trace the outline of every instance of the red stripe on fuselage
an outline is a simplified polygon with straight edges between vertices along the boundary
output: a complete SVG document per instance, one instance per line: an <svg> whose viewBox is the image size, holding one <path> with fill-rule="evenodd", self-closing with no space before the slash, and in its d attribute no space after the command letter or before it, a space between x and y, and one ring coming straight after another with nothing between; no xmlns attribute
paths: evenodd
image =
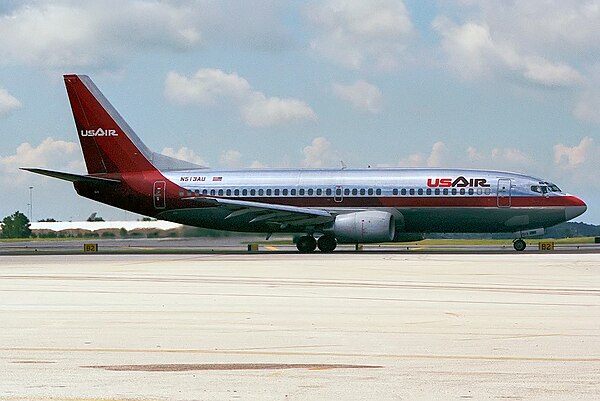
<svg viewBox="0 0 600 401"><path fill-rule="evenodd" d="M210 198L226 198L263 203L287 205L304 207L341 208L396 207L394 208L498 208L498 198L494 196L419 197L345 197L341 202L337 202L331 197L228 197L210 196ZM510 207L556 207L585 206L585 203L575 196L553 196L549 197L537 196L511 196ZM178 199L170 199L170 208L204 207L201 203L191 199Z"/></svg>

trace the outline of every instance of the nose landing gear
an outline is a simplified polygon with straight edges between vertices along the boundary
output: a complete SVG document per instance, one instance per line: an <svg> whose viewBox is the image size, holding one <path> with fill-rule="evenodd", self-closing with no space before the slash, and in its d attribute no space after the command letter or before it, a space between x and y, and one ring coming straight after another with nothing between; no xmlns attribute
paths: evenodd
<svg viewBox="0 0 600 401"><path fill-rule="evenodd" d="M522 239L521 240L520 238L513 241L513 246L515 250L520 252L521 251L525 250L526 246L526 242Z"/></svg>

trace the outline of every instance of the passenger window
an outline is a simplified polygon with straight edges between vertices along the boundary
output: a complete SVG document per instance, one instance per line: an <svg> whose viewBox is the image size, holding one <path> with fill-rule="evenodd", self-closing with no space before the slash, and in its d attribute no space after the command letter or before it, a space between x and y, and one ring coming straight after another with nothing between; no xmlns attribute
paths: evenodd
<svg viewBox="0 0 600 401"><path fill-rule="evenodd" d="M373 190L374 189L370 188L368 190L368 195L373 195Z"/></svg>
<svg viewBox="0 0 600 401"><path fill-rule="evenodd" d="M179 196L182 197L184 196L184 191L182 190L179 191Z"/></svg>
<svg viewBox="0 0 600 401"><path fill-rule="evenodd" d="M418 195L423 195L423 189L421 188L419 188L417 192L418 192Z"/></svg>
<svg viewBox="0 0 600 401"><path fill-rule="evenodd" d="M283 195L286 196L288 195L288 189L283 189L282 192Z"/></svg>
<svg viewBox="0 0 600 401"><path fill-rule="evenodd" d="M448 195L449 193L449 192L448 188L444 188L443 191L443 195Z"/></svg>
<svg viewBox="0 0 600 401"><path fill-rule="evenodd" d="M356 196L358 193L358 189L354 188L352 190L352 195Z"/></svg>
<svg viewBox="0 0 600 401"><path fill-rule="evenodd" d="M268 196L272 196L271 195L272 192L271 189L267 189L266 191L266 195Z"/></svg>
<svg viewBox="0 0 600 401"><path fill-rule="evenodd" d="M207 189L203 189L202 192L203 195L207 195L208 194L208 190Z"/></svg>
<svg viewBox="0 0 600 401"><path fill-rule="evenodd" d="M490 188L486 188L485 187L484 192L486 195L490 195L491 194L491 190Z"/></svg>
<svg viewBox="0 0 600 401"><path fill-rule="evenodd" d="M398 189L396 188L394 188L392 192L394 196L395 195L398 195Z"/></svg>
<svg viewBox="0 0 600 401"><path fill-rule="evenodd" d="M223 196L224 192L224 191L223 189L219 189L218 192L218 194L219 196Z"/></svg>
<svg viewBox="0 0 600 401"><path fill-rule="evenodd" d="M247 189L243 189L242 191L242 195L244 196L247 196L248 192Z"/></svg>
<svg viewBox="0 0 600 401"><path fill-rule="evenodd" d="M216 190L213 189L209 192L211 192L211 196L215 196L216 194Z"/></svg>
<svg viewBox="0 0 600 401"><path fill-rule="evenodd" d="M235 196L239 196L240 192L239 189L235 189L234 194Z"/></svg>
<svg viewBox="0 0 600 401"><path fill-rule="evenodd" d="M460 190L460 194L462 195L465 195L466 191L465 188L461 188Z"/></svg>
<svg viewBox="0 0 600 401"><path fill-rule="evenodd" d="M452 188L452 195L456 195L457 193L457 189L456 188Z"/></svg>
<svg viewBox="0 0 600 401"><path fill-rule="evenodd" d="M320 188L316 190L316 192L317 196L321 196L322 194L322 188L321 190Z"/></svg>
<svg viewBox="0 0 600 401"><path fill-rule="evenodd" d="M363 188L361 188L360 191L360 195L365 195L366 193L365 189Z"/></svg>
<svg viewBox="0 0 600 401"><path fill-rule="evenodd" d="M327 188L326 191L326 195L329 196L332 194L332 190L329 188Z"/></svg>
<svg viewBox="0 0 600 401"><path fill-rule="evenodd" d="M404 187L401 191L401 195L406 195L407 191Z"/></svg>
<svg viewBox="0 0 600 401"><path fill-rule="evenodd" d="M426 190L426 194L429 195L433 194L432 193L432 192L431 188L427 188Z"/></svg>
<svg viewBox="0 0 600 401"><path fill-rule="evenodd" d="M199 196L200 195L200 191L201 190L197 189L194 191L196 196Z"/></svg>
<svg viewBox="0 0 600 401"><path fill-rule="evenodd" d="M346 188L344 191L344 193L346 196L350 194L350 189Z"/></svg>
<svg viewBox="0 0 600 401"><path fill-rule="evenodd" d="M258 194L259 196L263 196L264 192L264 191L263 189L259 189L258 192Z"/></svg>
<svg viewBox="0 0 600 401"><path fill-rule="evenodd" d="M275 189L274 192L274 194L275 196L279 196L280 192L280 191L279 189Z"/></svg>
<svg viewBox="0 0 600 401"><path fill-rule="evenodd" d="M291 189L291 191L290 191L292 196L295 196L296 194L296 189Z"/></svg>
<svg viewBox="0 0 600 401"><path fill-rule="evenodd" d="M376 195L381 195L382 192L381 189L377 189L376 191Z"/></svg>
<svg viewBox="0 0 600 401"><path fill-rule="evenodd" d="M231 189L227 189L226 191L226 195L228 196L232 196L231 195L232 192Z"/></svg>
<svg viewBox="0 0 600 401"><path fill-rule="evenodd" d="M302 188L298 190L300 191L298 192L300 196L303 196L305 194L305 190Z"/></svg>
<svg viewBox="0 0 600 401"><path fill-rule="evenodd" d="M250 195L253 196L257 195L256 194L256 190L255 189L251 189L250 191Z"/></svg>
<svg viewBox="0 0 600 401"><path fill-rule="evenodd" d="M482 195L483 193L483 189L481 188L477 188L477 193L478 195Z"/></svg>
<svg viewBox="0 0 600 401"><path fill-rule="evenodd" d="M310 188L307 190L307 195L312 196L314 191L312 190L314 189Z"/></svg>
<svg viewBox="0 0 600 401"><path fill-rule="evenodd" d="M468 192L470 196L471 195L474 195L474 190L473 188L469 188Z"/></svg>
<svg viewBox="0 0 600 401"><path fill-rule="evenodd" d="M336 188L336 196L340 196L342 195L342 191L341 188Z"/></svg>
<svg viewBox="0 0 600 401"><path fill-rule="evenodd" d="M441 189L437 188L435 190L435 195L440 195L440 190Z"/></svg>
<svg viewBox="0 0 600 401"><path fill-rule="evenodd" d="M414 195L415 193L415 191L412 187L409 191L410 196L411 195Z"/></svg>

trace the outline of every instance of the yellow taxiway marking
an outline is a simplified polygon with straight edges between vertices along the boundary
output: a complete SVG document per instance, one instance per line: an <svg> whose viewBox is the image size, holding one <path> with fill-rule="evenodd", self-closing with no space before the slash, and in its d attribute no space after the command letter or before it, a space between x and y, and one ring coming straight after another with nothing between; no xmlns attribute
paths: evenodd
<svg viewBox="0 0 600 401"><path fill-rule="evenodd" d="M265 249L271 251L276 251L280 249L274 246L265 246Z"/></svg>

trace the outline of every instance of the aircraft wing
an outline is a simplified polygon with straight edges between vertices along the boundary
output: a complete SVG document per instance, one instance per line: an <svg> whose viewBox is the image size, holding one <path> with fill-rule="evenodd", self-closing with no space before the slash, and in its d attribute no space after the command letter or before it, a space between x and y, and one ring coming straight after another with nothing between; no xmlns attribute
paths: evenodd
<svg viewBox="0 0 600 401"><path fill-rule="evenodd" d="M199 198L189 198L206 204L210 204L230 210L230 212L224 219L243 218L248 224L256 223L269 224L283 226L305 226L323 224L334 220L336 217L326 210L268 203L238 200L234 199L198 197Z"/></svg>

